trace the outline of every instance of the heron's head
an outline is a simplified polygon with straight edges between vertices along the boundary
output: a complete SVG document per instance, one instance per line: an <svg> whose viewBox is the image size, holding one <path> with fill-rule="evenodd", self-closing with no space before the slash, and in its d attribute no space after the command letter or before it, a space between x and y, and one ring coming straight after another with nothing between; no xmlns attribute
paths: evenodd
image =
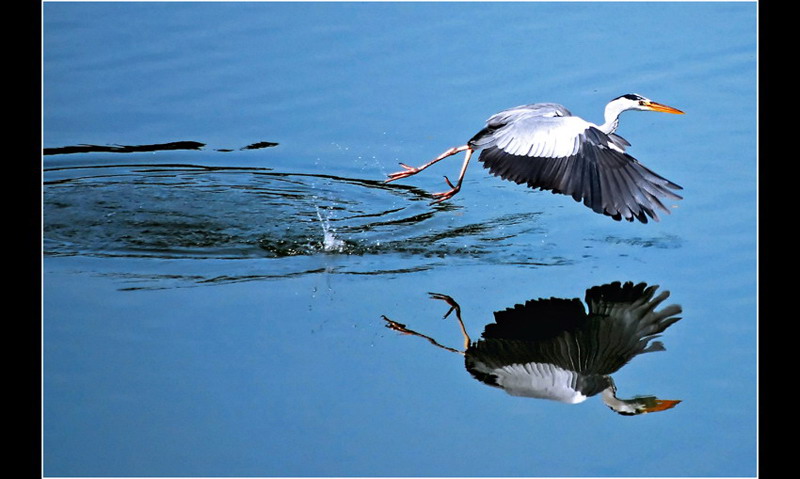
<svg viewBox="0 0 800 479"><path fill-rule="evenodd" d="M659 399L654 396L648 396L644 397L638 397L631 399L621 400L622 406L612 407L615 412L624 415L636 415L667 410L672 408L682 401L678 400L673 400Z"/></svg>
<svg viewBox="0 0 800 479"><path fill-rule="evenodd" d="M654 396L638 396L631 399L620 399L616 397L616 389L613 385L602 392L602 397L604 402L609 408L622 415L637 415L667 410L672 408L682 401L679 400L672 400L660 399Z"/></svg>
<svg viewBox="0 0 800 479"><path fill-rule="evenodd" d="M656 102L637 94L629 94L623 95L613 100L610 104L615 104L620 111L631 110L662 112L676 114L683 114L684 112L675 108Z"/></svg>

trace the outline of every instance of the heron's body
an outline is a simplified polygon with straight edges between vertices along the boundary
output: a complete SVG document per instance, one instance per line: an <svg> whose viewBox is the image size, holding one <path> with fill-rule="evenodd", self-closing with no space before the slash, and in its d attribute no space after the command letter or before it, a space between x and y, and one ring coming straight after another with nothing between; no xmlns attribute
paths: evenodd
<svg viewBox="0 0 800 479"><path fill-rule="evenodd" d="M621 112L633 109L677 113L682 112L634 94L620 96L608 104L605 111L603 124L595 124L573 115L564 106L554 103L539 103L519 106L502 111L490 117L483 128L464 145L452 148L430 162L415 169L403 164L404 171L392 174L387 182L413 175L439 161L458 152L466 151L466 156L457 184L453 185L445 178L452 190L436 194L437 202L452 198L459 190L472 153L481 150L479 160L492 174L516 183L571 196L596 212L610 216L615 219L638 220L646 224L648 217L658 221L656 210L670 213L660 199L682 199L672 191L682 189L678 185L653 172L626 153L627 141L616 133Z"/></svg>

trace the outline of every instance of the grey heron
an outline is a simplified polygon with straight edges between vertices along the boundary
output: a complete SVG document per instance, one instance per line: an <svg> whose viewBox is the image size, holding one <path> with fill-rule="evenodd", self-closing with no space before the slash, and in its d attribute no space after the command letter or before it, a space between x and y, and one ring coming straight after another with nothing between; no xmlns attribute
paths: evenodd
<svg viewBox="0 0 800 479"><path fill-rule="evenodd" d="M669 305L656 312L656 308L670 295L666 290L656 295L658 286L616 282L588 288L585 298L586 310L578 298L570 299L555 298L531 300L494 313L494 322L486 325L480 340L472 342L464 326L459 305L449 296L431 293L432 298L446 301L451 306L445 317L454 311L464 339L464 350L443 346L430 337L412 330L383 316L388 328L407 334L425 338L437 347L464 355L466 369L476 380L515 396L546 399L575 405L598 393L609 408L622 415L635 415L666 410L675 406L681 401L661 399L654 396L639 396L628 399L617 398L617 388L611 376L638 354L665 350L661 341L652 341L681 318L675 316L681 312L680 305Z"/></svg>
<svg viewBox="0 0 800 479"><path fill-rule="evenodd" d="M450 190L433 194L436 203L452 198L461 188L463 179L472 154L481 149L479 160L494 175L533 188L571 196L596 212L620 220L647 222L649 217L658 222L657 209L670 213L660 199L665 198L678 200L683 198L670 190L681 190L681 187L650 170L625 151L630 143L616 133L621 113L629 110L650 111L683 114L681 110L655 102L637 94L626 94L612 100L605 108L603 124L598 125L573 115L564 106L554 103L538 103L519 106L504 110L491 116L484 127L464 145L450 148L431 161L418 167L413 167L400 163L403 170L388 175L387 183L414 175L444 159L461 152L467 152L457 181L454 186L445 175L445 180Z"/></svg>

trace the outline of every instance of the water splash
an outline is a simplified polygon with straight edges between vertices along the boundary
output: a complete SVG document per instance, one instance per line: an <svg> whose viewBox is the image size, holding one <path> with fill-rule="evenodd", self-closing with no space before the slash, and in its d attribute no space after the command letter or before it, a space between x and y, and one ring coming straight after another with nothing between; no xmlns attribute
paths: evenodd
<svg viewBox="0 0 800 479"><path fill-rule="evenodd" d="M316 215L320 222L322 228L323 236L322 249L326 252L336 252L340 253L344 251L346 244L344 241L336 237L335 229L330 226L329 218L327 215L324 218L318 205L315 205Z"/></svg>

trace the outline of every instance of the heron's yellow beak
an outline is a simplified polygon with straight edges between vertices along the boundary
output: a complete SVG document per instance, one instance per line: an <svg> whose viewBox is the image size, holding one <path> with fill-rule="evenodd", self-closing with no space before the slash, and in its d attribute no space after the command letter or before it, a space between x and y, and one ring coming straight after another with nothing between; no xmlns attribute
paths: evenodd
<svg viewBox="0 0 800 479"><path fill-rule="evenodd" d="M684 114L684 112L675 108L666 105L650 101L646 106L652 111L662 112L676 114Z"/></svg>
<svg viewBox="0 0 800 479"><path fill-rule="evenodd" d="M646 413L661 411L675 407L682 400L666 400L656 399L655 404L644 409L644 412L648 412Z"/></svg>

